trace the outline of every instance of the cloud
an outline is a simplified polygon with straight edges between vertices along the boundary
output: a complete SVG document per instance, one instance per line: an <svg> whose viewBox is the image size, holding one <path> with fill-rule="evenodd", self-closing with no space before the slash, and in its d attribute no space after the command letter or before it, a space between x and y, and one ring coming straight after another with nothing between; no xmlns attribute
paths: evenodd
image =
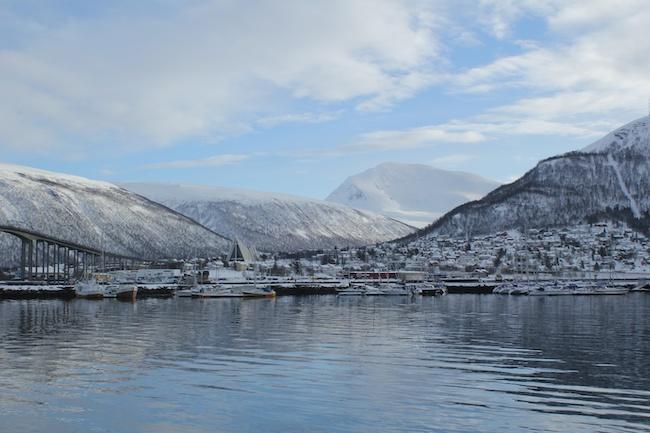
<svg viewBox="0 0 650 433"><path fill-rule="evenodd" d="M477 11L478 21L484 25L492 35L499 39L503 39L510 35L513 23L528 15L542 15L550 13L555 8L558 1L548 0L480 0Z"/></svg>
<svg viewBox="0 0 650 433"><path fill-rule="evenodd" d="M455 120L436 126L451 131L472 131L494 138L502 136L528 135L549 136L566 136L584 138L599 137L609 129L603 128L600 122L567 122L540 120L520 115L519 113L512 113L507 110L495 109L490 113L459 120Z"/></svg>
<svg viewBox="0 0 650 433"><path fill-rule="evenodd" d="M477 159L478 157L477 155L465 154L450 154L435 158L431 162L432 165L441 166L450 166L454 167L465 162Z"/></svg>
<svg viewBox="0 0 650 433"><path fill-rule="evenodd" d="M243 161L249 159L249 155L237 154L222 154L200 159L186 160L180 160L165 162L148 164L144 166L144 168L151 169L178 169L204 167L215 167L235 164Z"/></svg>
<svg viewBox="0 0 650 433"><path fill-rule="evenodd" d="M425 147L441 143L475 143L483 141L487 138L480 133L473 131L452 131L446 130L438 126L426 126L402 130L392 130L378 131L361 134L355 143L341 147L341 150L365 152L379 150L392 150L409 149Z"/></svg>
<svg viewBox="0 0 650 433"><path fill-rule="evenodd" d="M401 130L383 130L364 133L358 136L356 141L351 144L339 146L331 151L326 151L322 153L337 156L344 155L350 152L367 152L389 150L402 150L428 147L443 143L472 144L486 142L503 136L524 135L535 135L566 136L586 138L600 137L606 130L599 129L600 123L585 122L581 124L566 123L522 118L497 113L495 114L486 114L463 119L453 120L449 122ZM439 164L455 164L467 161L475 156L458 153L437 159Z"/></svg>
<svg viewBox="0 0 650 433"><path fill-rule="evenodd" d="M311 112L287 114L281 115L264 117L257 120L256 123L267 128L286 123L323 123L338 119L342 115L342 111L338 111L336 112L329 112L315 113Z"/></svg>
<svg viewBox="0 0 650 433"><path fill-rule="evenodd" d="M269 128L285 123L315 123L331 121L348 112L360 117L386 110L434 85L445 93L473 93L499 102L497 106L487 106L481 114L416 128L368 133L352 139L354 143L329 150L336 152L419 148L442 143L475 143L506 134L594 137L644 111L650 87L650 38L644 37L650 24L650 11L645 0L621 0L613 8L610 0L488 0L472 1L366 0L337 0L318 2L256 0L250 3L197 0L127 2L118 0L109 7L98 4L78 11L25 1L38 7L15 7L3 3L0 12L0 151L43 153L75 160L102 152L119 152L169 146L185 141L208 142L260 128ZM540 40L516 40L518 25L527 18L546 25ZM459 45L485 46L485 55L452 52ZM476 61L491 60L461 69L452 60Z"/></svg>
<svg viewBox="0 0 650 433"><path fill-rule="evenodd" d="M298 99L333 105L351 101L364 109L385 107L416 92L428 83L427 78L440 53L436 29L440 24L432 4L399 0L334 0L320 3L262 0L246 3L203 0L165 2L152 0L146 4L123 2L116 8L97 7L93 13L62 16L55 8L18 8L0 13L0 39L5 36L0 57L0 146L15 149L34 149L53 153L63 149L70 152L86 147L139 148L166 146L191 136L206 140L240 131L265 113ZM261 124L283 121L281 114L274 119L262 119Z"/></svg>
<svg viewBox="0 0 650 433"><path fill-rule="evenodd" d="M584 124L601 122L600 129L612 127L643 113L650 88L650 39L642 36L650 25L650 10L644 0L622 0L613 8L610 1L596 0L590 2L572 1L549 1L536 11L546 22L555 38L543 45L536 43L523 45L523 53L499 58L490 63L469 69L453 79L453 86L464 92L495 93L500 91L523 92L526 96L501 106L491 108L491 113L514 119L562 124L569 128L584 129ZM495 2L509 5L508 1ZM607 125L602 119L610 120Z"/></svg>

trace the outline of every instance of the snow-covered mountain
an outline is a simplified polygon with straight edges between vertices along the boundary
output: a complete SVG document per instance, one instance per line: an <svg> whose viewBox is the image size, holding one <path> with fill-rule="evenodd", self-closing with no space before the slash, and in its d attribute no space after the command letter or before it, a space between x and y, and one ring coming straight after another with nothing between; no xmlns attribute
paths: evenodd
<svg viewBox="0 0 650 433"><path fill-rule="evenodd" d="M334 191L325 200L343 204L359 209L368 210L389 216L417 227L424 227L455 207L466 202L479 199L499 185L498 183L469 173L444 170L421 164L384 163L348 178Z"/></svg>
<svg viewBox="0 0 650 433"><path fill-rule="evenodd" d="M359 211L343 205L282 194L261 192L239 189L193 185L142 183L121 183L123 187L163 204L194 219L209 228L232 238L237 237L263 251L287 251L365 245L397 238L412 232L413 228L392 219L369 212Z"/></svg>
<svg viewBox="0 0 650 433"><path fill-rule="evenodd" d="M0 164L0 225L17 226L57 238L118 254L147 258L183 257L194 254L219 254L227 249L229 240L207 229L189 218L159 204L109 183L21 166ZM4 246L18 243L15 237L4 234L0 240Z"/></svg>
<svg viewBox="0 0 650 433"><path fill-rule="evenodd" d="M500 187L480 200L461 205L418 233L417 237L427 234L445 234L459 236L468 236L492 233L513 228L561 227L607 219L623 220L631 227L646 231L650 230L650 121L647 116L617 129L603 138L577 152L572 152L542 160L537 166L515 182Z"/></svg>

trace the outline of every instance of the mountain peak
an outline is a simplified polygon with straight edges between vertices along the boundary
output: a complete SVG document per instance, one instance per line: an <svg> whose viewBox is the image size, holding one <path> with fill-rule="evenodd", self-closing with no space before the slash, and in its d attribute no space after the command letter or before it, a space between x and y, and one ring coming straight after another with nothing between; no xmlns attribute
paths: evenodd
<svg viewBox="0 0 650 433"><path fill-rule="evenodd" d="M432 222L447 211L458 205L468 201L478 199L499 185L497 183L469 173L445 170L422 164L385 162L360 173L349 177L334 191L327 197L327 201L340 203L356 208L375 212L386 215L414 226L422 227Z"/></svg>
<svg viewBox="0 0 650 433"><path fill-rule="evenodd" d="M646 155L650 155L650 116L644 116L625 125L609 133L604 137L582 149L582 152L589 153L613 153L625 150L633 150L642 153Z"/></svg>

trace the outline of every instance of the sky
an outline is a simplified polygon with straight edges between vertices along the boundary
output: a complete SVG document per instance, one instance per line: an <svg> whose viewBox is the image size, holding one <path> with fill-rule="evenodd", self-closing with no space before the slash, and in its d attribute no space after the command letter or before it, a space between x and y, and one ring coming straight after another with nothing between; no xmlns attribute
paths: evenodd
<svg viewBox="0 0 650 433"><path fill-rule="evenodd" d="M0 0L0 161L112 181L150 181L230 186L324 198L349 176L386 161L423 164L475 173L502 182L510 182L532 168L540 159L584 147L615 128L647 114L650 91L650 11L645 0L594 0L429 0L321 0L246 1L224 0L157 0L94 2L83 0Z"/></svg>

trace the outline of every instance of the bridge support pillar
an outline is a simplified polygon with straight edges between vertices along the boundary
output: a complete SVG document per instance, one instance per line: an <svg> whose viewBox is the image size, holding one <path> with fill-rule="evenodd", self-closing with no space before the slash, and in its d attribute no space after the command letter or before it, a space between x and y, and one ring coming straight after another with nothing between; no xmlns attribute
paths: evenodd
<svg viewBox="0 0 650 433"><path fill-rule="evenodd" d="M33 278L34 255L34 241L30 240L27 247L28 249L27 254L28 252L27 266L28 264L27 279L32 280Z"/></svg>
<svg viewBox="0 0 650 433"><path fill-rule="evenodd" d="M73 275L76 279L78 273L79 267L79 252L78 250L74 250L73 253L73 264L74 262L73 269Z"/></svg>
<svg viewBox="0 0 650 433"><path fill-rule="evenodd" d="M46 278L46 265L47 261L46 256L47 255L46 250L47 242L45 241L41 241L42 250L41 259L41 279L45 280Z"/></svg>
<svg viewBox="0 0 650 433"><path fill-rule="evenodd" d="M70 251L68 247L64 247L64 276L65 280L69 280L69 253Z"/></svg>
<svg viewBox="0 0 650 433"><path fill-rule="evenodd" d="M44 280L47 281L50 279L50 256L51 244L45 240L44 245Z"/></svg>
<svg viewBox="0 0 650 433"><path fill-rule="evenodd" d="M61 251L61 247L57 244L55 247L55 280L60 282L61 276L60 272L61 268L60 263Z"/></svg>
<svg viewBox="0 0 650 433"><path fill-rule="evenodd" d="M38 279L39 271L39 267L40 263L39 258L39 243L41 243L38 240L34 241L34 271L32 275L34 279Z"/></svg>
<svg viewBox="0 0 650 433"><path fill-rule="evenodd" d="M21 239L21 248L20 269L20 278L24 280L27 279L26 263L27 259L26 254L27 256L27 240L23 239Z"/></svg>

